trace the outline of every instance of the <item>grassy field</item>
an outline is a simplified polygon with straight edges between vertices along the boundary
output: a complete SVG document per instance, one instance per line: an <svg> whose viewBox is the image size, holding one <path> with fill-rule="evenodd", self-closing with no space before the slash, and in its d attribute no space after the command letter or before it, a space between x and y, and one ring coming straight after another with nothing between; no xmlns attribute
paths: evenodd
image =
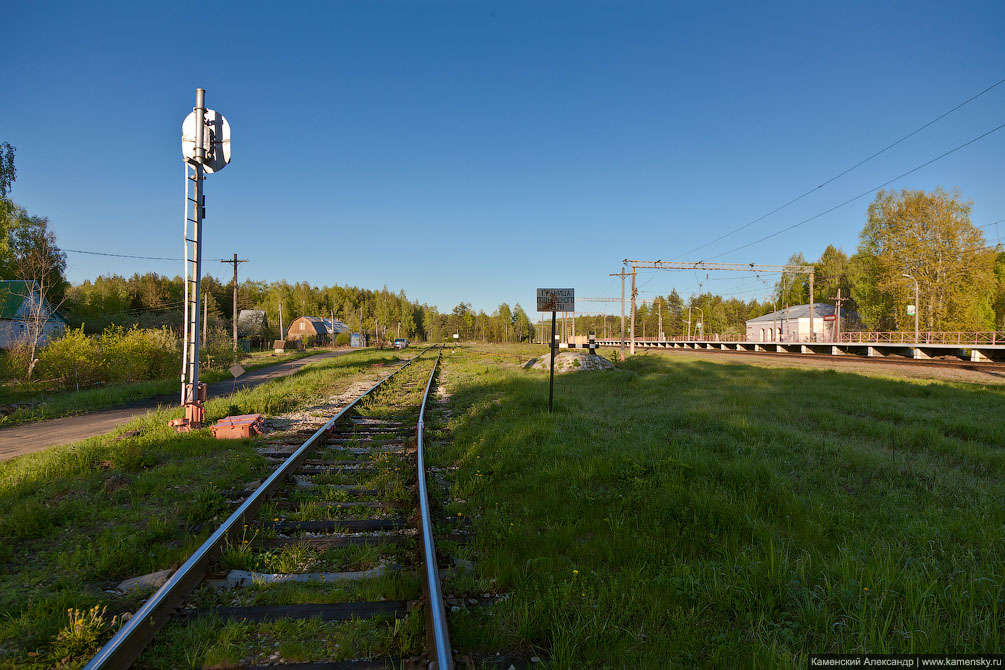
<svg viewBox="0 0 1005 670"><path fill-rule="evenodd" d="M167 427L167 420L180 415L180 408L152 413L129 424L115 434L21 456L0 464L0 584L0 668L78 667L110 633L113 613L134 611L142 599L137 595L120 596L105 592L123 579L179 565L231 511L228 502L270 469L255 449L255 440L213 440L206 430L180 436ZM384 376L386 369L371 370L371 364L397 359L397 352L366 350L313 364L293 376L207 403L207 420L212 421L227 415L260 412L269 415L309 406L319 398L340 392L361 374Z"/></svg>
<svg viewBox="0 0 1005 670"><path fill-rule="evenodd" d="M0 385L0 404L25 404L11 413L0 416L0 428L31 422L96 411L178 392L179 382L176 376L171 378L126 384L110 384L106 386L76 391L57 391L33 389L30 384ZM240 362L247 371L285 362L296 360L321 353L326 350L311 349L274 355L270 352L255 352ZM200 376L200 381L210 383L232 378L228 370L205 370Z"/></svg>
<svg viewBox="0 0 1005 670"><path fill-rule="evenodd" d="M556 378L555 413L547 413L548 375L518 365L544 348L511 346L448 349L441 384L449 394L437 411L449 410L449 420L431 425L429 460L451 484L436 525L443 534L470 528L473 542L439 542L441 556L473 561L474 573L452 571L444 581L446 593L471 599L449 614L454 645L462 656L540 657L546 668L796 668L813 652L991 652L1003 648L1005 506L1003 388L879 378L821 370L778 368L668 356L636 356L612 371L563 374ZM176 436L164 426L175 409L128 426L140 435L97 438L0 463L0 667L76 667L110 633L112 614L135 610L140 598L106 593L121 579L175 565L205 537L228 509L226 501L267 468L251 441L216 442L201 434ZM250 411L276 414L345 387L351 377L395 352L364 351L324 362L297 376L209 403L209 418ZM283 639L285 659L308 658L318 651L319 634L333 644L360 637L379 650L414 645L416 621L389 633L363 624L327 627L310 622L256 627L256 644ZM211 620L174 634L162 651L179 667L201 667L245 654L250 628ZM292 550L267 554L229 553L224 565L284 571L305 562ZM367 569L378 559L369 553L338 552L309 558L315 569ZM414 582L385 585L402 594L415 593Z"/></svg>
<svg viewBox="0 0 1005 670"><path fill-rule="evenodd" d="M433 453L437 465L458 464L448 513L470 517L477 537L468 554L477 561L477 588L510 595L490 606L472 606L450 615L455 646L462 652L538 654L552 668L805 667L809 652L994 652L1003 649L1005 507L1003 389L997 387L883 379L828 371L771 368L669 357L637 356L610 372L576 373L557 377L554 415L547 414L548 374L518 368L535 348L462 348L449 357L443 381L451 394L450 443Z"/></svg>

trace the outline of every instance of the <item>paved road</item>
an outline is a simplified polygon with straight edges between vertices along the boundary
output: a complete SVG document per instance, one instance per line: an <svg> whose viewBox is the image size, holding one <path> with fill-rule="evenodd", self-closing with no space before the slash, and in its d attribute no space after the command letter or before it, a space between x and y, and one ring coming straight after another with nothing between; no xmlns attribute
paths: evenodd
<svg viewBox="0 0 1005 670"><path fill-rule="evenodd" d="M178 395L156 397L134 402L126 406L80 415L20 425L0 430L0 461L53 446L70 443L109 432L133 418L161 405L178 404ZM236 384L236 389L252 388L267 381L287 376L299 370L307 364L349 352L349 350L328 352L255 370L242 376ZM235 390L234 381L222 381L208 384L208 394L210 398L228 395Z"/></svg>

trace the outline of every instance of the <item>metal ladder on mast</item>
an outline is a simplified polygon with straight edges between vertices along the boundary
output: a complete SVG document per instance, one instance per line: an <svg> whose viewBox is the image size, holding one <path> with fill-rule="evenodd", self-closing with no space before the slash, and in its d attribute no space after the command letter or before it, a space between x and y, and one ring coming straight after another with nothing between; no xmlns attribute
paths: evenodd
<svg viewBox="0 0 1005 670"><path fill-rule="evenodd" d="M201 283L201 261L199 241L201 237L205 202L203 192L204 171L201 165L185 162L186 197L184 241L185 265L184 334L181 379L181 402L185 407L185 416L191 429L201 427L205 414L203 403L205 399L205 385L198 382L200 314L199 303Z"/></svg>

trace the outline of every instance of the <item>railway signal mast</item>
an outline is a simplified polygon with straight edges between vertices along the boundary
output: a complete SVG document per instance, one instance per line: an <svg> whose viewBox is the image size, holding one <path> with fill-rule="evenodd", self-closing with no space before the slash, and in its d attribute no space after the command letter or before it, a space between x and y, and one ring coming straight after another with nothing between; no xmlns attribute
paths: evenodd
<svg viewBox="0 0 1005 670"><path fill-rule="evenodd" d="M185 167L185 217L184 230L185 268L184 335L181 377L181 403L185 408L185 418L173 420L171 424L180 432L201 428L205 418L206 386L199 382L200 307L201 291L203 221L205 215L205 197L202 189L205 175L220 171L231 161L230 126L222 115L205 107L205 90L200 88L196 92L196 105L183 122L182 131L182 150Z"/></svg>

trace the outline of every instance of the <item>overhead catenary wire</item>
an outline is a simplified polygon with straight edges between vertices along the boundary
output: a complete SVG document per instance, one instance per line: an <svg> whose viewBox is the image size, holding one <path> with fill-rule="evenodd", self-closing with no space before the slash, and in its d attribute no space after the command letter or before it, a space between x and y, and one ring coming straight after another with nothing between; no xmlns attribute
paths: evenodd
<svg viewBox="0 0 1005 670"><path fill-rule="evenodd" d="M878 190L928 166L998 131L1005 127L1005 123L996 127L905 172L863 192L827 209L812 216L763 237L707 259L711 260L722 257L771 239L819 218L873 193Z"/></svg>
<svg viewBox="0 0 1005 670"><path fill-rule="evenodd" d="M711 241L694 248L674 258L676 260L707 247L751 226L799 201L851 172L937 122L987 93L1005 82L1005 79L1001 79L988 87L918 128L848 168L811 189L768 212L722 235Z"/></svg>

